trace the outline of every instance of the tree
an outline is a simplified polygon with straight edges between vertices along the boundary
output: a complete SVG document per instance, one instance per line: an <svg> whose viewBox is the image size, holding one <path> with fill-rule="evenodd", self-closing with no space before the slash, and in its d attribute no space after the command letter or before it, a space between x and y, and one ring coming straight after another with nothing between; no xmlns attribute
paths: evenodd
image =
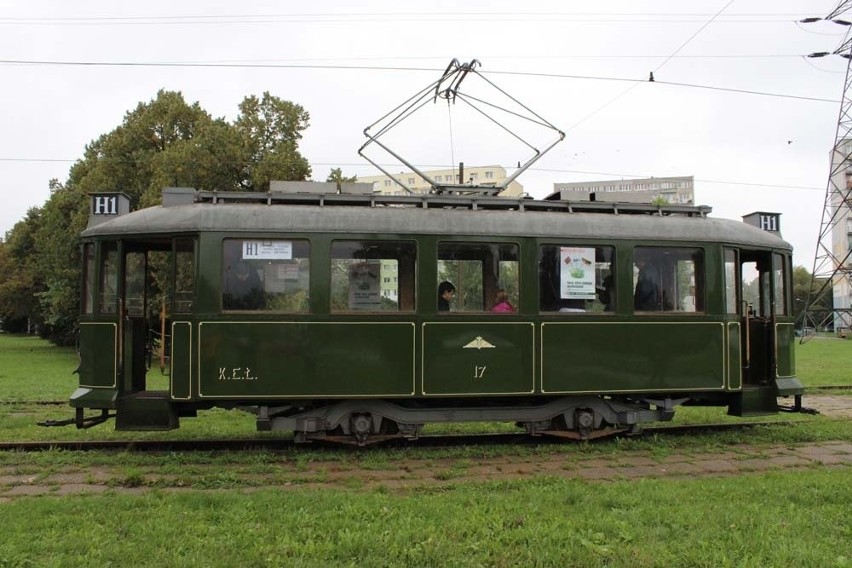
<svg viewBox="0 0 852 568"><path fill-rule="evenodd" d="M243 189L254 191L268 191L271 180L298 181L306 180L311 175L311 169L307 161L298 151L298 142L301 138L301 132L308 127L309 113L299 105L281 99L264 92L261 100L254 96L246 97L239 106L240 114L234 124L243 144L243 175L240 182Z"/></svg>
<svg viewBox="0 0 852 568"><path fill-rule="evenodd" d="M132 210L160 203L162 187L181 186L212 190L268 190L270 180L304 180L311 174L310 166L297 150L301 133L308 125L309 114L300 106L265 93L261 98L248 95L239 106L240 114L234 123L212 118L198 103L188 104L180 93L162 90L150 101L139 104L125 115L122 124L88 144L81 159L71 167L68 179L64 184L51 179L51 195L43 207L19 229L13 229L11 242L3 244L0 261L20 268L0 277L0 317L16 321L25 311L29 320L38 322L55 343L70 343L73 339L79 312L81 268L79 237L88 220L88 192L121 191L129 196ZM32 304L14 301L21 294L34 299Z"/></svg>
<svg viewBox="0 0 852 568"><path fill-rule="evenodd" d="M341 168L332 168L329 173L326 179L326 182L332 182L337 184L338 190L340 189L340 183L352 183L357 182L357 176L344 176Z"/></svg>
<svg viewBox="0 0 852 568"><path fill-rule="evenodd" d="M41 212L40 208L30 208L24 220L20 221L7 233L5 242L0 242L0 307L0 318L3 330L11 332L24 332L34 329L44 332L44 320L39 299L44 287L38 276L34 261L35 255L35 235L39 227Z"/></svg>

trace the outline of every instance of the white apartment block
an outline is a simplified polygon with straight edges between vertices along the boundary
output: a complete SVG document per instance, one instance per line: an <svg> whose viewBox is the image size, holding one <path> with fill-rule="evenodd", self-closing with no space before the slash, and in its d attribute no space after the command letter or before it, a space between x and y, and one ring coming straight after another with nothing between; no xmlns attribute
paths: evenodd
<svg viewBox="0 0 852 568"><path fill-rule="evenodd" d="M671 204L694 204L694 176L683 176L681 177L670 177L599 181L582 182L554 183L554 192L560 193L563 200L591 200L593 195L595 201L652 202L661 198Z"/></svg>
<svg viewBox="0 0 852 568"><path fill-rule="evenodd" d="M839 260L846 258L852 248L852 203L848 200L844 201L843 197L852 185L852 162L849 158L852 153L852 140L848 139L842 141L839 152L833 152L832 159L832 171L836 172L832 181L837 190L832 194L831 199L832 214L836 222L832 229L832 255ZM848 259L843 267L831 267L841 269L834 275L832 285L834 313L834 330L852 328L852 314L850 310L852 306L852 287L850 287L850 271L852 271L852 259Z"/></svg>
<svg viewBox="0 0 852 568"><path fill-rule="evenodd" d="M498 166L464 166L464 180L458 180L458 170L450 168L446 169L423 171L424 174L439 184L457 184L477 186L496 186L504 182L508 176L504 167ZM390 177L385 175L376 176L358 176L358 183L373 183L373 193L388 195L407 195L405 189ZM401 172L392 177L409 187L414 193L426 193L432 189L431 184L414 172ZM523 186L516 181L512 181L499 195L506 197L518 197L523 195Z"/></svg>

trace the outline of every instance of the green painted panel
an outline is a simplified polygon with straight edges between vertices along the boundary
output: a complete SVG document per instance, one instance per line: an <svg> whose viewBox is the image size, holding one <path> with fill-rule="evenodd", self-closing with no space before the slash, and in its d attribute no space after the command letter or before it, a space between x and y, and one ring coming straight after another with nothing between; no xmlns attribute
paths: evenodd
<svg viewBox="0 0 852 568"><path fill-rule="evenodd" d="M776 324L776 334L775 332L776 345L777 369L776 374L777 378L788 377L796 376L795 351L794 346L796 342L793 323L784 323L782 324Z"/></svg>
<svg viewBox="0 0 852 568"><path fill-rule="evenodd" d="M172 329L170 365L171 397L177 399L188 399L191 395L191 380L192 352L191 345L192 325L188 322L173 322Z"/></svg>
<svg viewBox="0 0 852 568"><path fill-rule="evenodd" d="M740 326L738 322L730 322L727 324L728 334L728 388L732 390L738 390L742 388L742 362Z"/></svg>
<svg viewBox="0 0 852 568"><path fill-rule="evenodd" d="M259 397L290 396L337 397L350 396L411 396L414 392L414 324L408 322L350 323L270 322L205 322L200 324L198 334L200 396L205 397L254 396Z"/></svg>
<svg viewBox="0 0 852 568"><path fill-rule="evenodd" d="M698 389L721 389L724 385L725 371L724 344L725 340L724 324L717 322L612 322L542 323L542 355L543 391L548 392L652 391L672 391Z"/></svg>
<svg viewBox="0 0 852 568"><path fill-rule="evenodd" d="M529 393L534 392L534 324L527 323L453 322L449 323L429 323L423 325L423 394L430 395Z"/></svg>
<svg viewBox="0 0 852 568"><path fill-rule="evenodd" d="M80 322L80 359L79 374L81 387L102 388L115 388L117 384L117 346L116 341L117 325L113 323Z"/></svg>

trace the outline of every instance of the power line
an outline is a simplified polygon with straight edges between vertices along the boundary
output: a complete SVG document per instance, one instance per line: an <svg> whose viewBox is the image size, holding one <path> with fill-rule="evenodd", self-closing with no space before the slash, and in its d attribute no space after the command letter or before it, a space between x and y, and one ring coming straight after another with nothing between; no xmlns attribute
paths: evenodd
<svg viewBox="0 0 852 568"><path fill-rule="evenodd" d="M185 68L263 69L345 70L364 71L375 71L440 72L444 70L439 68L405 66L401 67L370 65L326 65L282 63L211 63L189 62L118 62L31 60L5 60L0 60L0 65L67 66L100 67L132 67ZM836 103L836 99L821 98L715 86L654 80L658 84L781 98ZM483 71L482 75L507 75L585 80L629 82L639 84L649 81L631 78L514 71Z"/></svg>
<svg viewBox="0 0 852 568"><path fill-rule="evenodd" d="M568 132L576 128L625 96L638 86L638 81L625 90L576 122L564 131ZM720 9L684 42L673 52L672 56L677 54L724 11L734 0L730 0ZM653 70L657 72L662 67L672 58L668 57ZM654 81L653 71L650 74L649 81Z"/></svg>
<svg viewBox="0 0 852 568"><path fill-rule="evenodd" d="M507 21L572 21L580 23L600 22L633 23L689 23L704 22L708 16L715 16L708 13L684 13L586 12L542 11L538 12L520 11L511 12L477 11L439 12L361 12L317 13L250 14L164 16L103 16L79 17L0 17L0 25L35 26L112 26L257 24L306 23L346 23L367 21L371 23L413 21ZM764 14L760 13L739 13L721 16L722 23L789 23L801 18L801 14L789 13Z"/></svg>

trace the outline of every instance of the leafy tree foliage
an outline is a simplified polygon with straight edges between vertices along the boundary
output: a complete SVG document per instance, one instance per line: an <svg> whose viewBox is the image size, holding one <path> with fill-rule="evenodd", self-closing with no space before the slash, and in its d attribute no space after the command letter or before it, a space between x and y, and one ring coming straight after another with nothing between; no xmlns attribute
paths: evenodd
<svg viewBox="0 0 852 568"><path fill-rule="evenodd" d="M72 342L79 311L81 268L79 234L86 226L88 215L88 192L121 191L129 196L132 209L158 204L163 186L179 186L230 191L266 191L271 180L305 180L312 173L308 161L297 151L301 133L308 125L309 115L302 107L264 92L262 97L248 96L239 105L239 115L233 123L211 117L198 103L188 104L181 93L161 90L153 100L139 104L125 115L123 122L111 132L102 135L85 147L83 157L72 166L66 182L50 181L51 195L42 208L30 212L27 217L11 230L0 250L0 281L0 315L6 327L29 319L56 343Z"/></svg>
<svg viewBox="0 0 852 568"><path fill-rule="evenodd" d="M338 188L341 183L352 183L357 182L357 176L344 176L341 168L332 168L329 173L326 179L326 182L334 182L338 184Z"/></svg>
<svg viewBox="0 0 852 568"><path fill-rule="evenodd" d="M244 189L259 191L268 191L270 180L305 180L311 173L311 169L306 159L299 154L297 148L303 130L308 126L309 114L299 105L277 98L264 91L261 100L254 96L246 97L239 106L241 112L234 125L243 145L243 168L240 183Z"/></svg>
<svg viewBox="0 0 852 568"><path fill-rule="evenodd" d="M28 212L24 220L20 221L7 233L5 242L0 242L0 318L3 322L3 330L13 332L25 332L31 329L35 329L43 333L45 329L39 299L45 289L39 280L35 264L35 234L40 224L41 210L33 207Z"/></svg>

